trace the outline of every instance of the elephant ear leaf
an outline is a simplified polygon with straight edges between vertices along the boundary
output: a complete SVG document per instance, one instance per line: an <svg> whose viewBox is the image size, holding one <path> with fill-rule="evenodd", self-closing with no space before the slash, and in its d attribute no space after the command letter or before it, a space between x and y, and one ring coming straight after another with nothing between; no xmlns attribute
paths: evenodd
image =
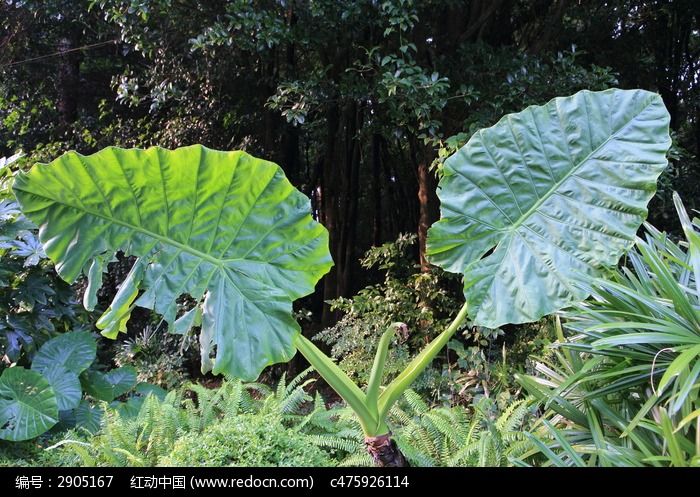
<svg viewBox="0 0 700 497"><path fill-rule="evenodd" d="M119 251L138 258L98 325L106 336L114 337L125 328L134 305L155 309L172 327L179 316L178 297L187 293L201 305L202 350L215 352L215 359L203 361L217 373L224 372L245 379L254 379L266 365L289 360L295 352L293 342L300 329L292 315L292 301L312 292L316 283L332 266L326 229L311 218L309 199L292 186L279 166L241 152L216 151L197 145L173 150L108 148L87 157L71 151L48 164L39 164L15 178L14 192L25 214L39 226L40 240L60 275L71 283L83 273L89 278L90 292L96 291L104 263ZM85 302L91 307L96 302L92 294Z"/></svg>
<svg viewBox="0 0 700 497"><path fill-rule="evenodd" d="M494 328L504 324L534 321L571 303L587 297L586 290L574 282L584 275L597 273L606 266L614 265L632 244L637 230L647 214L647 204L655 192L657 178L667 165L666 154L670 146L669 116L660 97L647 91L613 89L600 92L582 91L570 97L557 98L542 106L532 106L519 113L507 115L492 127L476 132L464 147L446 160L440 185L441 219L429 229L427 254L431 262L452 272L463 273L465 295L475 324Z"/></svg>
<svg viewBox="0 0 700 497"><path fill-rule="evenodd" d="M29 440L45 432L54 426L58 421L58 407L56 395L48 382L40 373L19 367L12 367L4 370L0 378L0 439L4 440L15 441Z"/></svg>

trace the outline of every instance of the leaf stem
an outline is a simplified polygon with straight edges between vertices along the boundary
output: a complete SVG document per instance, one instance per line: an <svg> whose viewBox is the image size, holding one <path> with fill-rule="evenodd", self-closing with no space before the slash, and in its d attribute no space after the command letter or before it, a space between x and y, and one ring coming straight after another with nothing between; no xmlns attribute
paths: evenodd
<svg viewBox="0 0 700 497"><path fill-rule="evenodd" d="M295 346L320 375L339 396L351 407L358 417L364 433L368 435L372 434L378 424L376 416L368 409L366 396L354 382L327 356L300 332L295 340Z"/></svg>
<svg viewBox="0 0 700 497"><path fill-rule="evenodd" d="M367 406L380 422L382 421L378 416L378 400L381 383L385 369L386 360L388 355L388 349L392 338L394 337L396 330L402 327L405 329L406 325L402 323L392 323L385 331L380 339L375 358L370 375L366 393Z"/></svg>
<svg viewBox="0 0 700 497"><path fill-rule="evenodd" d="M379 397L378 414L379 419L384 419L392 406L409 386L430 364L442 348L443 348L465 320L468 314L468 304L466 301L457 315L450 325L424 348L419 355L414 358L404 370L393 380Z"/></svg>
<svg viewBox="0 0 700 497"><path fill-rule="evenodd" d="M403 372L389 384L382 394L378 395L391 339L400 323L393 323L384 333L380 341L371 373L366 396L360 389L335 363L302 334L297 335L295 346L320 375L347 403L357 415L365 435L369 437L384 435L389 433L386 417L391 407L416 378L427 368L439 352L464 322L468 314L468 305L465 303L451 324L422 350L420 354L414 358Z"/></svg>

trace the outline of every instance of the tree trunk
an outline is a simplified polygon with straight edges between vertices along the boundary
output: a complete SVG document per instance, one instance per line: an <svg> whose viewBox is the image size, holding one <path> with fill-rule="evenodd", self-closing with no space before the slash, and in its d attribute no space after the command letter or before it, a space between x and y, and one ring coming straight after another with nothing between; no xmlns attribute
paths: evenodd
<svg viewBox="0 0 700 497"><path fill-rule="evenodd" d="M543 22L539 31L527 50L532 53L542 53L552 41L557 39L562 30L562 20L567 10L570 6L572 0L554 0L542 18Z"/></svg>
<svg viewBox="0 0 700 497"><path fill-rule="evenodd" d="M59 114L60 124L64 127L71 124L77 120L77 108L79 85L79 66L80 62L78 53L71 50L77 47L78 43L78 36L75 34L70 34L60 38L58 45L58 51L64 54L59 57L56 85L58 96L57 109Z"/></svg>
<svg viewBox="0 0 700 497"><path fill-rule="evenodd" d="M300 188L302 184L301 164L299 150L299 131L297 127L287 124L285 127L284 134L282 138L282 147L284 154L283 164L285 172L291 183Z"/></svg>
<svg viewBox="0 0 700 497"><path fill-rule="evenodd" d="M290 124L286 124L282 140L282 148L284 151L284 164L285 172L290 180L295 186L300 187L303 182L302 180L300 150L300 133L298 127ZM296 58L296 48L293 41L289 41L286 46L286 73L282 76L288 79L296 79L297 75ZM296 15L294 14L293 3L290 3L286 12L287 24L292 30L296 23ZM311 190L316 186L312 183Z"/></svg>
<svg viewBox="0 0 700 497"><path fill-rule="evenodd" d="M695 105L695 124L694 128L695 136L695 151L696 155L700 153L700 105ZM696 167L698 166L696 162Z"/></svg>
<svg viewBox="0 0 700 497"><path fill-rule="evenodd" d="M329 248L334 260L337 254L338 234L337 224L338 220L337 203L337 171L336 138L339 122L338 110L337 105L332 104L326 114L326 140L320 180L321 186L321 219L329 233ZM331 311L330 307L326 302L337 297L336 290L338 271L337 261L323 280L324 284L323 301L322 324L324 328L332 325L335 321L335 313Z"/></svg>
<svg viewBox="0 0 700 497"><path fill-rule="evenodd" d="M372 231L372 242L373 246L379 246L382 241L381 235L382 229L382 205L381 196L382 192L381 187L381 136L377 133L372 134L371 149L372 171L372 192L374 212Z"/></svg>
<svg viewBox="0 0 700 497"><path fill-rule="evenodd" d="M461 40L481 40L485 32L489 26L498 10L503 3L503 0L478 0L471 3L471 8L469 17L469 21L461 36Z"/></svg>
<svg viewBox="0 0 700 497"><path fill-rule="evenodd" d="M434 221L438 219L437 197L436 192L437 182L434 174L430 172L426 155L418 146L413 138L409 140L411 156L416 168L418 185L418 193L419 215L417 231L419 246L419 255L421 271L426 272L430 270L430 265L426 258L427 238L428 229Z"/></svg>
<svg viewBox="0 0 700 497"><path fill-rule="evenodd" d="M418 192L419 206L419 212L418 235L421 271L425 272L429 271L430 265L426 257L428 230L435 218L433 205L435 203L431 201L431 197L435 195L433 186L434 182L433 176L424 160L421 160L418 165L418 176L419 188Z"/></svg>
<svg viewBox="0 0 700 497"><path fill-rule="evenodd" d="M391 437L391 433L374 437L365 437L365 446L367 451L370 455L375 463L379 467L410 467L409 463L398 447L395 441Z"/></svg>
<svg viewBox="0 0 700 497"><path fill-rule="evenodd" d="M356 255L355 250L358 218L360 158L360 144L358 136L358 131L362 124L362 106L354 102L349 107L346 117L345 134L345 168L341 198L342 202L342 228L338 255L340 260L337 292L337 296L347 296L353 291L352 284L352 278Z"/></svg>

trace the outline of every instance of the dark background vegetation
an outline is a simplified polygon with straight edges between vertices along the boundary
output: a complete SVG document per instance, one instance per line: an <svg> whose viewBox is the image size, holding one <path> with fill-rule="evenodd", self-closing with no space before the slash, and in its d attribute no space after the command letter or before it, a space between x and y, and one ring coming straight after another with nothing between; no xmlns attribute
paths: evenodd
<svg viewBox="0 0 700 497"><path fill-rule="evenodd" d="M320 312L323 300L354 294L368 282L369 273L361 271L358 260L369 247L396 239L400 233L417 233L421 262L426 229L438 217L436 167L449 151L464 143L474 129L492 124L504 114L585 88L638 87L660 92L671 114L675 145L674 158L651 209L653 222L662 228L675 226L669 192L679 190L689 207L697 207L700 135L700 102L697 85L700 44L698 29L700 3L694 0L618 1L532 0L313 0L241 0L196 2L184 0L3 0L0 4L0 156L24 150L28 161L49 160L69 148L88 154L108 145L177 147L198 142L218 149L241 149L279 163L294 184L311 198L315 214L331 233L331 251L336 265L307 307ZM322 323L330 325L339 317L325 305Z"/></svg>

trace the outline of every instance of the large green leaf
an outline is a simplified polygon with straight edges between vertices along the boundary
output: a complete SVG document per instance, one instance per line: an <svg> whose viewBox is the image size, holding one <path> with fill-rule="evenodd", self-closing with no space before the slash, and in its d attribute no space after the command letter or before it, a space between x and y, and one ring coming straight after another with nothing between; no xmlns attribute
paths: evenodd
<svg viewBox="0 0 700 497"><path fill-rule="evenodd" d="M40 373L19 367L13 367L5 370L0 378L0 439L15 441L27 440L35 437L47 431L58 422L58 410L56 398L53 390L47 381Z"/></svg>
<svg viewBox="0 0 700 497"><path fill-rule="evenodd" d="M78 375L59 364L55 364L41 371L42 376L45 378L55 393L57 404L59 411L66 411L77 407L81 400L82 396L81 384Z"/></svg>
<svg viewBox="0 0 700 497"><path fill-rule="evenodd" d="M123 366L119 368L111 370L104 374L104 378L112 385L114 398L118 397L126 393L136 386L138 373L133 366Z"/></svg>
<svg viewBox="0 0 700 497"><path fill-rule="evenodd" d="M109 371L105 373L95 370L89 370L81 375L80 380L82 386L87 394L99 400L110 402L134 388L137 384L137 372L135 368L131 366L124 366Z"/></svg>
<svg viewBox="0 0 700 497"><path fill-rule="evenodd" d="M71 151L49 164L37 164L29 173L17 175L13 188L24 213L40 227L40 239L62 278L73 282L82 272L97 279L105 263L117 250L139 258L98 325L108 337L123 331L134 304L155 309L171 324L177 319L179 295L188 294L202 305L202 330L203 368L253 380L267 364L289 360L294 354L293 340L300 330L291 313L293 300L312 292L318 279L331 268L327 231L311 218L309 200L289 183L278 165L255 158L243 152L220 152L196 145L171 151L162 148L136 149L108 148L87 157ZM216 345L215 364L208 358ZM93 298L85 298L87 304L95 303Z"/></svg>
<svg viewBox="0 0 700 497"><path fill-rule="evenodd" d="M533 321L586 296L586 291L573 282L583 274L596 274L602 267L613 265L632 244L637 230L647 213L647 204L655 192L657 178L667 165L666 154L670 146L669 116L660 97L647 91L610 89L602 92L583 91L567 98L557 98L542 106L532 106L519 113L507 115L493 126L476 132L467 144L445 162L444 175L440 182L441 218L429 231L428 256L433 263L450 271L464 273L464 291L474 323L489 327Z"/></svg>
<svg viewBox="0 0 700 497"><path fill-rule="evenodd" d="M104 413L103 409L99 406L93 406L86 400L82 400L74 412L75 414L75 423L77 427L87 430L89 433L96 434L100 431L102 417Z"/></svg>
<svg viewBox="0 0 700 497"><path fill-rule="evenodd" d="M44 343L35 356L32 362L32 369L42 373L47 369L56 366L61 366L77 375L88 368L94 361L96 357L96 342L89 332L78 331L61 334Z"/></svg>
<svg viewBox="0 0 700 497"><path fill-rule="evenodd" d="M113 401L115 397L113 384L109 382L102 372L95 370L89 370L80 375L80 379L81 385L86 394L98 400L109 402Z"/></svg>

